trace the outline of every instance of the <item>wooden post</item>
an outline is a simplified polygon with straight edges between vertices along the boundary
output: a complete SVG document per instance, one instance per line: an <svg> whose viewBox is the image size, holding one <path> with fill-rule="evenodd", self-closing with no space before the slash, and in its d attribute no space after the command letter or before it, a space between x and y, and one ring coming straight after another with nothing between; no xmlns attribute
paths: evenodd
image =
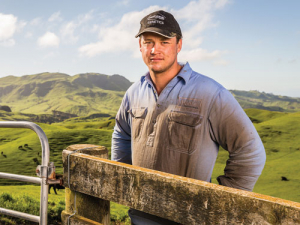
<svg viewBox="0 0 300 225"><path fill-rule="evenodd" d="M62 214L62 224L68 225L68 219L71 225L88 225L97 224L110 225L110 202L102 199L74 191L68 188L69 187L67 183L65 183L66 191L65 189L66 203L66 207ZM70 151L71 155L74 152L86 154L107 159L108 157L108 152L106 148L102 146L82 144L78 144L76 145L69 146L66 150ZM63 158L64 164L67 167L64 167L64 178L68 176L68 157ZM70 164L74 164L73 163L70 159ZM80 171L84 173L87 171ZM92 179L90 182L93 183ZM75 210L77 212L74 214Z"/></svg>
<svg viewBox="0 0 300 225"><path fill-rule="evenodd" d="M70 178L64 173L64 181L66 185L71 187L71 189L82 193L128 206L135 209L170 220L184 224L249 224L300 224L300 203L290 201L222 186L202 181L174 175L117 162L80 153L75 153L69 156L72 162L69 166ZM70 151L63 150L64 172L67 168L66 160Z"/></svg>

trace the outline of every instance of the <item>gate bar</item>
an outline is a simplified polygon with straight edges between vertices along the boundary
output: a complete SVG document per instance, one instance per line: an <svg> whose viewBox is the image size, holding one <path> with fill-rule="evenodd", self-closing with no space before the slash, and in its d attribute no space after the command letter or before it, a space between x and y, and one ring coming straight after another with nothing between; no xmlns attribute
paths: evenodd
<svg viewBox="0 0 300 225"><path fill-rule="evenodd" d="M0 214L3 214L9 216L18 217L18 218L27 220L38 223L40 222L40 217L38 216L33 215L29 214L16 211L7 209L0 208Z"/></svg>
<svg viewBox="0 0 300 225"><path fill-rule="evenodd" d="M41 184L41 178L37 177L28 176L15 174L4 173L0 172L0 178L15 180L26 182L36 183L37 184Z"/></svg>
<svg viewBox="0 0 300 225"><path fill-rule="evenodd" d="M34 123L26 121L1 121L0 124L0 128L25 128L33 130L38 136L41 144L42 152L42 162L41 169L42 169L41 173L40 182L41 186L40 203L40 213L39 220L35 222L37 222L41 225L47 225L47 220L48 198L48 191L47 176L49 163L50 151L48 140L45 133L44 132L41 128L41 127ZM28 219L28 220L33 217L29 217L24 213L23 212L24 219ZM18 215L11 212L13 212L11 209L10 213L12 213L11 216ZM0 213L4 210L2 209L1 208Z"/></svg>

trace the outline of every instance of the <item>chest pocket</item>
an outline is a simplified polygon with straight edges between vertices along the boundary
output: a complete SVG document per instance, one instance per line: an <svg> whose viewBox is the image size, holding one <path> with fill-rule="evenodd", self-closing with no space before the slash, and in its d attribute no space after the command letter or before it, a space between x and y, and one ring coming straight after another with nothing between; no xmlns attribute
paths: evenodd
<svg viewBox="0 0 300 225"><path fill-rule="evenodd" d="M142 130L147 112L147 108L143 108L145 107L141 108L133 108L128 111L131 114L132 118L131 134L132 138L134 141L138 141L139 140L141 136Z"/></svg>
<svg viewBox="0 0 300 225"><path fill-rule="evenodd" d="M201 124L202 118L203 117L198 114L176 111L171 111L169 115L168 114L169 123L168 121L169 143L169 150L171 150L178 151L183 153L190 154L194 152L195 148L195 136L196 130Z"/></svg>

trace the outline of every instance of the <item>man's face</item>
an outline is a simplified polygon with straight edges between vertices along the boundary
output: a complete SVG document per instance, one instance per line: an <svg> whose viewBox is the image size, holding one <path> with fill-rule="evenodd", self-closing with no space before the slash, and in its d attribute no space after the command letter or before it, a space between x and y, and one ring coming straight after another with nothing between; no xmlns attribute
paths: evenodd
<svg viewBox="0 0 300 225"><path fill-rule="evenodd" d="M177 54L180 52L182 44L182 40L181 38L177 44L176 37L171 38L167 38L157 34L148 32L143 34L139 40L140 50L142 53L142 57L145 63L149 69L149 71L153 71L155 73L161 73L166 72L173 68L177 66Z"/></svg>

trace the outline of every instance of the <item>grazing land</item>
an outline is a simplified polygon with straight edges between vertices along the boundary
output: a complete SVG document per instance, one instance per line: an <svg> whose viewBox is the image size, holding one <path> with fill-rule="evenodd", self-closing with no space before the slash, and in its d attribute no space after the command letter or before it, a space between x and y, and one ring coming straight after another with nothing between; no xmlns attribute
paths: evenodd
<svg viewBox="0 0 300 225"><path fill-rule="evenodd" d="M254 191L260 193L290 200L300 202L300 194L297 190L300 184L298 160L300 156L300 112L292 113L275 112L256 109L246 109L245 111L253 122L264 144L267 155L267 161L265 167L261 176L255 187ZM99 118L81 117L72 118L62 122L50 124L38 123L45 132L48 138L50 146L50 159L55 162L57 174L62 172L61 153L63 149L72 144L94 144L106 146L110 153L112 132L115 122L113 117L104 116ZM0 171L5 172L28 175L35 175L35 169L41 160L41 149L39 140L34 132L23 129L11 129L3 128L6 132L0 132L0 151L4 153L0 157ZM227 151L220 149L219 154L213 174L212 181L217 184L216 177L223 173L228 155ZM16 181L8 181L1 178L0 185L21 184ZM281 181L282 176L286 177L288 181Z"/></svg>

